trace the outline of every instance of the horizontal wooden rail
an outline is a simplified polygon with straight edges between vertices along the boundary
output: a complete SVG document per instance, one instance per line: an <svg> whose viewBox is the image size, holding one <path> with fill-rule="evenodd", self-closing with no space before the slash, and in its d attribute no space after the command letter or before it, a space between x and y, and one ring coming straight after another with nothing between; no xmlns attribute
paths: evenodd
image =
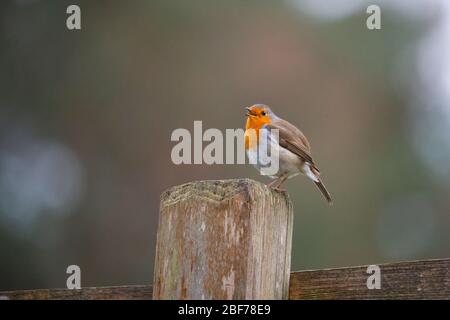
<svg viewBox="0 0 450 320"><path fill-rule="evenodd" d="M47 289L25 290L0 292L0 300L152 300L152 285L132 285L130 286L91 287L83 288L78 290L62 289Z"/></svg>
<svg viewBox="0 0 450 320"><path fill-rule="evenodd" d="M437 259L385 264L379 265L381 273L381 288L368 290L367 285L367 266L293 272L290 277L290 300L317 299L450 299L450 259ZM83 288L79 290L57 289L48 289L0 292L0 300L29 299L53 300L68 299L80 299L84 300L103 299L152 299L152 285L139 285L137 286L101 287Z"/></svg>
<svg viewBox="0 0 450 320"><path fill-rule="evenodd" d="M351 267L297 272L291 273L290 284L290 299L409 299L450 299L450 259L427 260L384 264L379 265L381 274L381 288L368 290L367 285L367 280L370 275L367 271L367 266Z"/></svg>

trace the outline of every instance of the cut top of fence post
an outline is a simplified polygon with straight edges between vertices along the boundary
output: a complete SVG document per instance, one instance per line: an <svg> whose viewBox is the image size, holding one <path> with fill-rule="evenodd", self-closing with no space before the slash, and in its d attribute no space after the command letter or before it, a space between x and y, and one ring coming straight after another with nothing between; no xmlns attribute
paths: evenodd
<svg viewBox="0 0 450 320"><path fill-rule="evenodd" d="M291 252L293 217L292 205L287 194L273 191L261 183L248 179L201 181L189 183L171 188L162 194L161 198L154 278L154 299L288 299Z"/></svg>

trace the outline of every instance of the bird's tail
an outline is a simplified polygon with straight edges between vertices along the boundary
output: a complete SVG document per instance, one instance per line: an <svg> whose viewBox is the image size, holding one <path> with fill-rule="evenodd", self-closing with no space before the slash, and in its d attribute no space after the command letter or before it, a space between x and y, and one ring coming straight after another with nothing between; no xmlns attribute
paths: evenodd
<svg viewBox="0 0 450 320"><path fill-rule="evenodd" d="M329 205L332 205L332 199L330 194L326 188L325 186L319 178L318 181L314 181L314 182L324 197L327 201Z"/></svg>
<svg viewBox="0 0 450 320"><path fill-rule="evenodd" d="M310 170L307 174L316 185L324 197L327 201L329 205L332 205L332 199L330 194L323 183L320 178L320 172L316 165L314 164L310 165Z"/></svg>

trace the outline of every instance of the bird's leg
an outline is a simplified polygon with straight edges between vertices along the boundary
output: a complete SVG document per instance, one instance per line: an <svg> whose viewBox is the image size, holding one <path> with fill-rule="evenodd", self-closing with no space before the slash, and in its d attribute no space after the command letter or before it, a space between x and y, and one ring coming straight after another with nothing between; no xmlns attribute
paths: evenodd
<svg viewBox="0 0 450 320"><path fill-rule="evenodd" d="M277 191L282 192L287 191L284 189L280 188L283 183L287 180L288 176L289 175L286 174L282 175L279 179L280 181L273 189Z"/></svg>
<svg viewBox="0 0 450 320"><path fill-rule="evenodd" d="M275 179L266 185L267 187L272 188L278 181L279 183L280 178L279 176L277 179Z"/></svg>

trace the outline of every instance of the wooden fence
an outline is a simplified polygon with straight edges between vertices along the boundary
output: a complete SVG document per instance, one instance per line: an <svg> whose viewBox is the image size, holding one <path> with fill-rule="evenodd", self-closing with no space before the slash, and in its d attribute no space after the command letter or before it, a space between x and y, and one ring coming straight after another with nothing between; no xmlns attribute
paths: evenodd
<svg viewBox="0 0 450 320"><path fill-rule="evenodd" d="M379 286L368 285L370 278L375 276L367 266L293 272L289 272L292 237L293 215L292 205L286 193L273 192L261 184L247 179L221 181L199 181L175 187L162 194L154 276L154 286L148 285L82 288L78 290L60 289L47 289L0 292L0 300L29 299L241 299L450 299L450 259L442 259L395 263L379 265Z"/></svg>

